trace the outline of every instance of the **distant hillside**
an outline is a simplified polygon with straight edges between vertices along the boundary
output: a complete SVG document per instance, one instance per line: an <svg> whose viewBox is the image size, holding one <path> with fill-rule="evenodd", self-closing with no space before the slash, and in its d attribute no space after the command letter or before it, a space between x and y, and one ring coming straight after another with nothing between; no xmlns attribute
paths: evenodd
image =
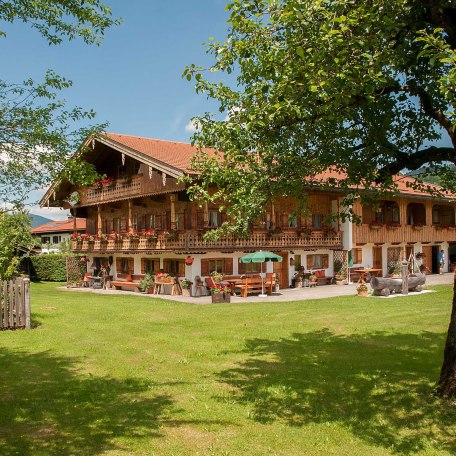
<svg viewBox="0 0 456 456"><path fill-rule="evenodd" d="M35 228L36 227L52 221L53 220L39 215L33 214L30 213L31 223L31 228Z"/></svg>

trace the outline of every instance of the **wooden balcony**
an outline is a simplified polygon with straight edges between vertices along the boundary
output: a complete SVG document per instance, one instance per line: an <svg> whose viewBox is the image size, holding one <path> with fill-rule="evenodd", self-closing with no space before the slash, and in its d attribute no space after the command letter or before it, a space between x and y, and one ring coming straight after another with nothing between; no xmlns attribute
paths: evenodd
<svg viewBox="0 0 456 456"><path fill-rule="evenodd" d="M120 252L180 252L185 253L189 252L220 251L228 252L233 251L258 250L260 249L267 250L300 249L314 249L321 248L342 249L341 232L336 233L333 237L328 237L318 233L303 237L296 233L284 233L280 235L270 236L266 233L256 233L246 238L229 237L213 241L204 241L202 232L184 232L171 237L159 236L155 238L148 239L144 237L134 240L130 239L88 242L79 242L73 241L73 252L109 253Z"/></svg>
<svg viewBox="0 0 456 456"><path fill-rule="evenodd" d="M357 244L374 243L414 243L418 242L431 243L442 241L456 241L456 230L453 228L446 228L440 229L435 226L430 226L414 227L409 225L391 228L393 227L382 226L379 228L372 228L366 223L361 225L353 225L353 242Z"/></svg>
<svg viewBox="0 0 456 456"><path fill-rule="evenodd" d="M142 176L134 176L127 179L118 179L107 185L103 185L98 187L92 187L81 189L80 196L80 205L83 206L103 203L139 196L142 194Z"/></svg>

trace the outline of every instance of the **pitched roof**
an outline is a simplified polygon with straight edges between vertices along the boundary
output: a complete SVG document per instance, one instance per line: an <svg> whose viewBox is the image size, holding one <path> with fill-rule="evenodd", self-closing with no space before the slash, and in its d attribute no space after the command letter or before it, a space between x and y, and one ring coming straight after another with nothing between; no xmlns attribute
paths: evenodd
<svg viewBox="0 0 456 456"><path fill-rule="evenodd" d="M191 159L196 154L197 150L196 146L186 143L162 140L112 133L104 134L113 141L150 157L180 170L185 173L195 174L191 167ZM211 155L215 153L213 149L204 148L203 151Z"/></svg>
<svg viewBox="0 0 456 456"><path fill-rule="evenodd" d="M430 191L441 198L454 200L456 196L439 185L428 183L422 183L416 188L417 180L415 178L401 174L398 174L393 177L394 182L397 186L397 191L401 194L415 197L434 198ZM324 183L328 180L346 179L347 176L345 172L333 168L315 176L315 181ZM361 190L364 188L361 184L357 188ZM429 192L425 190L427 186ZM312 178L308 180L312 182Z"/></svg>
<svg viewBox="0 0 456 456"><path fill-rule="evenodd" d="M30 230L32 234L42 234L46 233L67 232L73 232L73 219L53 221L49 222L34 228ZM82 218L76 218L76 227L77 231L86 231L86 219Z"/></svg>

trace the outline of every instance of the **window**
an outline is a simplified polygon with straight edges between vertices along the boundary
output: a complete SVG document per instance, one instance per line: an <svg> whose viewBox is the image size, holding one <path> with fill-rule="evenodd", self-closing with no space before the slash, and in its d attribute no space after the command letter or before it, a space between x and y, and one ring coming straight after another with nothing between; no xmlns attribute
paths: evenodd
<svg viewBox="0 0 456 456"><path fill-rule="evenodd" d="M295 213L294 215L290 215L288 218L288 227L291 228L297 228L298 226L298 219Z"/></svg>
<svg viewBox="0 0 456 456"><path fill-rule="evenodd" d="M165 272L181 277L185 275L185 264L184 260L172 259L165 259L164 262L164 268Z"/></svg>
<svg viewBox="0 0 456 456"><path fill-rule="evenodd" d="M141 261L141 274L144 274L149 273L154 274L160 271L160 260L156 258L142 258Z"/></svg>
<svg viewBox="0 0 456 456"><path fill-rule="evenodd" d="M44 236L42 237L41 238L41 243L43 244L50 243L51 239L50 237Z"/></svg>
<svg viewBox="0 0 456 456"><path fill-rule="evenodd" d="M179 230L183 230L184 228L184 213L177 213L175 214L176 218L176 229Z"/></svg>
<svg viewBox="0 0 456 456"><path fill-rule="evenodd" d="M116 258L116 267L117 273L130 274L134 274L134 259L131 257L118 257L120 258Z"/></svg>
<svg viewBox="0 0 456 456"><path fill-rule="evenodd" d="M317 229L321 229L322 227L323 214L312 214L312 228Z"/></svg>
<svg viewBox="0 0 456 456"><path fill-rule="evenodd" d="M149 217L149 228L152 229L162 229L162 219L160 215L152 214Z"/></svg>
<svg viewBox="0 0 456 456"><path fill-rule="evenodd" d="M138 228L138 217L135 215L136 216L132 216L131 223L131 227L133 230L137 230Z"/></svg>
<svg viewBox="0 0 456 456"><path fill-rule="evenodd" d="M210 259L201 259L201 276L208 276L214 271L228 275L233 274L233 258L214 258ZM241 266L241 264L238 265Z"/></svg>
<svg viewBox="0 0 456 456"><path fill-rule="evenodd" d="M355 248L353 249L352 250L352 256L353 264L361 264L363 260L362 259L362 249L360 248Z"/></svg>
<svg viewBox="0 0 456 456"><path fill-rule="evenodd" d="M220 213L216 210L209 210L208 213L208 227L211 228L215 228L219 226L219 220Z"/></svg>
<svg viewBox="0 0 456 456"><path fill-rule="evenodd" d="M120 232L121 230L121 226L120 219L118 218L114 218L113 221L113 230L117 232Z"/></svg>
<svg viewBox="0 0 456 456"><path fill-rule="evenodd" d="M53 236L52 241L53 244L59 244L61 241L61 236Z"/></svg>
<svg viewBox="0 0 456 456"><path fill-rule="evenodd" d="M307 269L324 269L328 268L329 264L329 256L326 254L318 254L314 255L307 255Z"/></svg>

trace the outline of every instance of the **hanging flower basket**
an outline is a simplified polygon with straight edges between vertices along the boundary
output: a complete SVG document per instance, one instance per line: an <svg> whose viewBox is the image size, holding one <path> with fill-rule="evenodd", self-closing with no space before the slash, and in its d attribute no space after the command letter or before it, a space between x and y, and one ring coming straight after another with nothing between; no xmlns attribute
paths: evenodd
<svg viewBox="0 0 456 456"><path fill-rule="evenodd" d="M191 265L193 264L194 260L195 259L190 256L188 256L185 260L185 264L190 266Z"/></svg>

